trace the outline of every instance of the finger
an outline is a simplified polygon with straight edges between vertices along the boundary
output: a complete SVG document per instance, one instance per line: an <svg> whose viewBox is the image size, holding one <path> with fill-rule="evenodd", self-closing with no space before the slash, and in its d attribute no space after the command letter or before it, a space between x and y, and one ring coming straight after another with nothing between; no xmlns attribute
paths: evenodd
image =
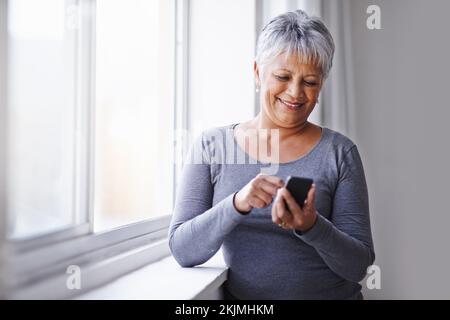
<svg viewBox="0 0 450 320"><path fill-rule="evenodd" d="M303 212L301 208L289 191L285 188L282 188L281 191L282 195L286 201L286 204L289 210L292 214L293 215L298 214L302 214Z"/></svg>
<svg viewBox="0 0 450 320"><path fill-rule="evenodd" d="M275 224L279 224L283 221L278 217L278 213L281 209L282 211L284 207L280 206L280 200L282 200L278 194L273 204L272 216L272 220Z"/></svg>
<svg viewBox="0 0 450 320"><path fill-rule="evenodd" d="M271 195L272 197L276 195L277 191L280 187L279 187L276 185L265 180L261 180L260 187L263 190L267 193Z"/></svg>
<svg viewBox="0 0 450 320"><path fill-rule="evenodd" d="M291 229L292 227L292 217L285 205L284 202L285 202L283 198L280 198L279 204L277 206L277 221L279 221L277 224L284 229Z"/></svg>
<svg viewBox="0 0 450 320"><path fill-rule="evenodd" d="M253 179L251 183L251 193L258 193L262 194L267 193L270 198L272 198L274 194L272 194L274 186L268 182L263 179ZM263 194L262 196L263 199L266 198Z"/></svg>
<svg viewBox="0 0 450 320"><path fill-rule="evenodd" d="M276 197L272 206L271 215L273 223L277 223L279 220L279 218L277 216L277 209L278 201Z"/></svg>
<svg viewBox="0 0 450 320"><path fill-rule="evenodd" d="M266 205L270 205L271 202L272 204L273 197L272 195L268 193L261 189L257 189L251 194L256 197L257 197L263 201L264 201Z"/></svg>
<svg viewBox="0 0 450 320"><path fill-rule="evenodd" d="M313 208L313 206L315 202L315 186L314 183L308 192L307 198L304 203L306 208L309 209Z"/></svg>
<svg viewBox="0 0 450 320"><path fill-rule="evenodd" d="M280 201L279 201L275 204L276 208L275 215L273 218L273 222L278 225L282 223L282 222L281 218L278 217L280 210L284 210L283 209L280 204Z"/></svg>
<svg viewBox="0 0 450 320"><path fill-rule="evenodd" d="M286 223L291 223L293 218L291 213L287 207L286 206L285 199L281 196L279 199L277 206L277 217L282 221Z"/></svg>
<svg viewBox="0 0 450 320"><path fill-rule="evenodd" d="M260 189L257 189L252 192L250 196L250 199L252 199L256 206L256 208L262 208L267 206L271 204L273 200L273 199L272 195L269 194Z"/></svg>
<svg viewBox="0 0 450 320"><path fill-rule="evenodd" d="M254 208L264 208L266 206L265 202L261 199L255 196L252 196L248 201L251 207L252 206Z"/></svg>
<svg viewBox="0 0 450 320"><path fill-rule="evenodd" d="M273 184L278 187L283 187L284 185L284 183L282 179L276 176L272 176L263 174L261 174L261 178Z"/></svg>

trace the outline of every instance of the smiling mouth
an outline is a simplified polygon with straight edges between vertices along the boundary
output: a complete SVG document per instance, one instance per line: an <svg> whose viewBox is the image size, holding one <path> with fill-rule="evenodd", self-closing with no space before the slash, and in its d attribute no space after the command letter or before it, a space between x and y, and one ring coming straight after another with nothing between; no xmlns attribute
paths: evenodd
<svg viewBox="0 0 450 320"><path fill-rule="evenodd" d="M294 111L299 110L303 105L304 107L304 102L303 104L299 103L291 103L287 101L283 100L279 98L278 99L279 101L289 109Z"/></svg>

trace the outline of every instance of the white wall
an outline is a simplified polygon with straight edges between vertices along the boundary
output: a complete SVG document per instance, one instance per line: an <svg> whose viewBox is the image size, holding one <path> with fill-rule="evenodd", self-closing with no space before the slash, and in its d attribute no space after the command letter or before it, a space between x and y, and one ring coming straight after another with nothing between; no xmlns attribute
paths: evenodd
<svg viewBox="0 0 450 320"><path fill-rule="evenodd" d="M381 267L381 290L365 290L366 298L403 299L450 299L450 249L450 211L448 202L450 177L450 144L448 140L449 103L450 45L448 34L448 13L450 9L450 2L443 0L400 0L392 1L352 0L351 5L355 90L355 139L363 156L369 188L373 233L377 258L375 263ZM382 30L371 31L366 28L366 7L371 4L378 4L381 8Z"/></svg>
<svg viewBox="0 0 450 320"><path fill-rule="evenodd" d="M190 115L188 122L194 136L198 135L204 129L248 120L254 116L254 102L255 94L253 70L255 43L255 0L190 0L189 74L188 89Z"/></svg>

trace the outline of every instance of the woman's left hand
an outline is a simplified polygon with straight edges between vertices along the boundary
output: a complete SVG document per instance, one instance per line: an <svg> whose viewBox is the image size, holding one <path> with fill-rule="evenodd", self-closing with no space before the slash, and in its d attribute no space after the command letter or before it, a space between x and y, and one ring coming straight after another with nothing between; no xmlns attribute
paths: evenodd
<svg viewBox="0 0 450 320"><path fill-rule="evenodd" d="M297 203L291 194L285 187L278 189L278 191L272 207L272 221L276 224L285 229L293 229L305 232L313 227L317 219L317 214L314 203L315 197L315 185L313 184L308 193L308 194L302 209Z"/></svg>

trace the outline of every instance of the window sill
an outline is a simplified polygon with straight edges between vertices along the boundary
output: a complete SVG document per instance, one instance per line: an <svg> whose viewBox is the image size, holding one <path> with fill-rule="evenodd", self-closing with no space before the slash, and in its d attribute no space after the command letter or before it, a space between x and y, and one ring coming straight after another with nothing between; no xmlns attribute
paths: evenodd
<svg viewBox="0 0 450 320"><path fill-rule="evenodd" d="M202 299L222 299L222 293L221 286L226 281L228 269L223 260L222 252L220 250L216 255L203 265L192 268L181 268L172 256L167 257L130 273L115 280L108 284L78 296L74 299L85 300L133 299L140 300L179 300Z"/></svg>

